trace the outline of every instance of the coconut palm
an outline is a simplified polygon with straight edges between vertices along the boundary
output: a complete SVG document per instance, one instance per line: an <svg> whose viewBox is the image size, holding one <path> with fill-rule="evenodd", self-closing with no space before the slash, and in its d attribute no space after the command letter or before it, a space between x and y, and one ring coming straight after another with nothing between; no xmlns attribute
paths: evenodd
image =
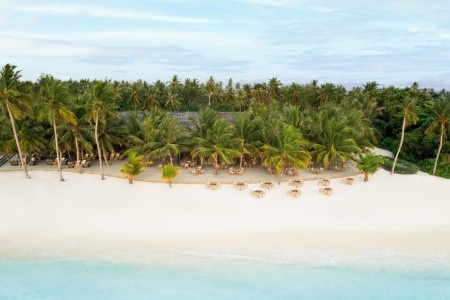
<svg viewBox="0 0 450 300"><path fill-rule="evenodd" d="M195 146L194 150L191 153L193 158L200 158L202 163L205 158L214 164L216 176L218 173L219 161L224 163L229 164L233 158L241 157L241 155L237 148L239 141L235 138L233 138L233 127L227 123L224 119L219 118L214 123L211 128L206 131L206 137L195 136L193 139Z"/></svg>
<svg viewBox="0 0 450 300"><path fill-rule="evenodd" d="M88 114L88 120L94 122L94 131L98 154L99 162L100 167L101 179L104 180L104 175L102 161L102 155L101 148L98 131L99 123L105 124L108 117L114 115L115 103L118 96L117 92L113 90L109 82L105 81L94 81L89 88L88 96L86 105L86 109Z"/></svg>
<svg viewBox="0 0 450 300"><path fill-rule="evenodd" d="M0 77L0 98L2 111L5 117L9 118L13 132L15 142L22 168L23 168L26 178L31 178L28 173L26 163L25 163L16 127L16 120L21 119L30 112L30 104L24 96L20 93L18 89L21 76L20 71L16 71L16 66L8 64L1 68Z"/></svg>
<svg viewBox="0 0 450 300"><path fill-rule="evenodd" d="M159 133L160 126L163 116L160 110L154 107L150 112L146 113L146 115L142 121L140 121L131 116L128 121L129 135L127 139L129 147L125 154L133 151L142 156L148 161L155 158L152 154L152 152L155 148L155 142Z"/></svg>
<svg viewBox="0 0 450 300"><path fill-rule="evenodd" d="M439 158L442 148L444 139L447 137L450 132L450 95L445 96L441 96L437 101L433 102L431 106L427 110L427 114L428 116L426 121L429 121L430 123L425 133L429 135L439 129L439 144L434 165L433 170L433 175L435 175Z"/></svg>
<svg viewBox="0 0 450 300"><path fill-rule="evenodd" d="M7 144L8 140L9 142L13 136L12 129L10 124L6 117L2 115L0 115L0 154L4 154L7 158L10 163L10 155L11 157L14 152L14 150L9 148Z"/></svg>
<svg viewBox="0 0 450 300"><path fill-rule="evenodd" d="M144 165L143 158L143 157L133 152L130 152L128 156L128 161L123 166L120 171L128 180L130 184L133 184L133 179L142 172L142 166Z"/></svg>
<svg viewBox="0 0 450 300"><path fill-rule="evenodd" d="M180 169L176 167L171 163L170 163L161 167L162 178L168 182L170 188L171 186L172 188L172 182L175 177L180 173Z"/></svg>
<svg viewBox="0 0 450 300"><path fill-rule="evenodd" d="M173 111L177 110L180 107L181 103L178 99L178 94L176 93L172 93L172 91L168 91L167 96L167 100L164 105L168 110Z"/></svg>
<svg viewBox="0 0 450 300"><path fill-rule="evenodd" d="M238 149L240 153L240 161L239 163L241 169L242 167L243 159L245 155L254 156L258 154L261 143L260 141L261 131L258 125L258 119L253 118L252 114L249 112L244 112L236 116L233 123L234 125L234 137L238 140L239 144Z"/></svg>
<svg viewBox="0 0 450 300"><path fill-rule="evenodd" d="M92 153L93 151L92 141L95 139L91 130L91 126L85 122L82 118L79 118L76 124L67 123L60 126L61 134L60 142L61 148L68 152L70 151L74 151L76 155L77 167L79 173L81 173L80 155L81 151L88 153Z"/></svg>
<svg viewBox="0 0 450 300"><path fill-rule="evenodd" d="M278 128L278 135L276 141L270 144L266 144L261 147L264 157L262 164L267 167L274 167L276 175L282 175L285 169L291 167L298 169L306 168L309 166L311 158L310 154L305 149L306 141L302 136L299 130L289 124Z"/></svg>
<svg viewBox="0 0 450 300"><path fill-rule="evenodd" d="M20 143L19 145L23 152L23 160L25 164L28 157L34 152L39 152L45 149L46 140L42 136L43 128L36 123L33 119L29 118L25 118L17 122L16 132ZM5 148L7 153L11 153L17 150L17 146L14 138L10 135L10 140L5 142L7 143Z"/></svg>
<svg viewBox="0 0 450 300"><path fill-rule="evenodd" d="M64 181L62 174L62 170L61 166L62 162L58 136L57 126L60 125L69 123L76 126L77 120L75 114L67 108L70 104L71 96L66 85L60 81L56 80L52 78L48 78L42 87L40 101L36 110L36 116L38 120L47 120L52 125L54 136L58 170L60 177L60 181Z"/></svg>
<svg viewBox="0 0 450 300"><path fill-rule="evenodd" d="M105 162L109 167L108 158L108 153L113 153L116 151L116 147L125 145L126 143L125 139L128 134L128 132L123 120L115 117L112 117L107 119L105 124L100 124L98 128L98 136L102 155Z"/></svg>
<svg viewBox="0 0 450 300"><path fill-rule="evenodd" d="M218 119L218 114L214 109L207 107L205 107L200 109L198 114L198 118L191 117L189 118L190 124L189 129L190 127L190 134L195 137L200 137L205 138L207 133L207 130L211 128L216 120Z"/></svg>
<svg viewBox="0 0 450 300"><path fill-rule="evenodd" d="M364 181L367 182L369 181L369 175L375 173L378 169L383 163L384 162L384 158L382 156L376 155L370 152L363 155L360 154L355 160L356 160L356 166L360 172L361 171L364 175Z"/></svg>
<svg viewBox="0 0 450 300"><path fill-rule="evenodd" d="M416 124L419 118L417 113L418 111L417 101L415 97L408 96L404 98L404 99L401 105L401 115L403 118L401 133L401 137L397 152L395 156L391 172L391 176L394 173L398 158L404 141L405 131L406 127L410 124Z"/></svg>
<svg viewBox="0 0 450 300"><path fill-rule="evenodd" d="M150 149L152 149L150 156L158 158L164 158L168 157L171 164L173 164L174 158L184 151L188 150L187 143L187 136L185 128L175 119L169 115L165 115L162 119L159 125L153 142L150 142Z"/></svg>
<svg viewBox="0 0 450 300"><path fill-rule="evenodd" d="M315 141L316 143L313 147L312 155L317 161L322 162L325 168L328 169L333 162L344 162L352 158L355 153L359 153L362 150L352 136L352 132L353 128L348 126L345 120L339 119L332 117L330 118L326 117L321 120L321 124L316 128L318 130Z"/></svg>
<svg viewBox="0 0 450 300"><path fill-rule="evenodd" d="M216 93L216 85L213 76L212 77L211 75L206 84L206 88L208 95L208 106L212 105L211 104L211 100L212 96Z"/></svg>

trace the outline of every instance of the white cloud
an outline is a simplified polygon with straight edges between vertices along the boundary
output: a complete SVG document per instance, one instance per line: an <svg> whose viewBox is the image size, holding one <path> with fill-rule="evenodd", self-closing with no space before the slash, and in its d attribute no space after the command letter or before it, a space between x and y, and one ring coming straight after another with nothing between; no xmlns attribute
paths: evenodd
<svg viewBox="0 0 450 300"><path fill-rule="evenodd" d="M0 55L4 56L29 57L66 57L86 55L91 55L94 53L99 53L100 49L98 47L87 45L78 45L65 42L45 40L40 39L20 38L4 36L0 36L0 43L3 47L0 47Z"/></svg>
<svg viewBox="0 0 450 300"><path fill-rule="evenodd" d="M300 3L299 2L295 0L238 0L236 1L241 2L251 4L266 6L281 7L291 7L296 5Z"/></svg>
<svg viewBox="0 0 450 300"><path fill-rule="evenodd" d="M436 39L440 41L445 41L450 40L450 31L448 30L441 29L437 28L428 28L416 27L412 27L406 29L407 32L418 35L423 36L431 37L432 39Z"/></svg>
<svg viewBox="0 0 450 300"><path fill-rule="evenodd" d="M232 46L238 43L240 45L247 45L252 42L247 38L236 34L230 35L224 34L217 32L203 32L195 31L173 30L152 30L133 29L129 30L121 30L113 31L95 32L84 34L83 38L91 40L118 39L133 39L143 41L147 43L151 43L154 42L166 44L182 42L186 44L198 44L207 46L210 45L221 45L225 46L230 45Z"/></svg>
<svg viewBox="0 0 450 300"><path fill-rule="evenodd" d="M208 24L215 23L215 20L198 18L192 18L175 15L160 14L162 13L155 14L143 12L129 11L114 9L110 9L97 6L87 5L63 4L41 4L39 5L19 5L13 8L16 11L22 12L39 13L64 14L77 15L87 15L100 18L114 18L136 20L142 20L163 22L191 24Z"/></svg>

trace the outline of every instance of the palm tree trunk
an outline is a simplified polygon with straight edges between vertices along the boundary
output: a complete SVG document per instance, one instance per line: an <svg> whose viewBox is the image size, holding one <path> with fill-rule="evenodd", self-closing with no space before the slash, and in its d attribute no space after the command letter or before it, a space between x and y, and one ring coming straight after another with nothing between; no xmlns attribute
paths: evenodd
<svg viewBox="0 0 450 300"><path fill-rule="evenodd" d="M442 122L441 126L440 135L440 143L438 149L437 154L434 165L433 171L433 175L435 175L436 174L437 166L441 150L443 145L444 129L444 125Z"/></svg>
<svg viewBox="0 0 450 300"><path fill-rule="evenodd" d="M102 161L102 155L101 148L99 143L98 134L98 127L99 113L100 112L96 111L95 118L95 138L97 146L99 163L100 168L101 178L102 180L106 179L104 177Z"/></svg>
<svg viewBox="0 0 450 300"><path fill-rule="evenodd" d="M15 124L14 118L10 108L9 103L10 102L6 101L6 104L8 112L10 119L11 125L13 129L14 137L15 139L18 152L20 161L21 161L22 167L25 173L26 177L26 178L30 179L31 178L28 173L27 170L26 163L23 158L22 155L22 153L19 141L16 129Z"/></svg>
<svg viewBox="0 0 450 300"><path fill-rule="evenodd" d="M404 116L403 121L401 136L401 138L399 146L395 157L394 160L391 172L391 176L394 173L396 164L401 150L404 139L404 135L406 126L406 116Z"/></svg>
<svg viewBox="0 0 450 300"><path fill-rule="evenodd" d="M105 162L107 166L110 166L110 164L109 164L107 156L106 155L106 151L103 155Z"/></svg>
<svg viewBox="0 0 450 300"><path fill-rule="evenodd" d="M364 181L367 182L369 181L369 173L364 173Z"/></svg>
<svg viewBox="0 0 450 300"><path fill-rule="evenodd" d="M64 179L62 175L62 169L61 167L62 163L61 158L61 154L59 150L59 146L58 139L56 123L55 121L53 125L55 138L55 143L57 155L57 161L58 171L60 176L60 180L61 182L65 180Z"/></svg>
<svg viewBox="0 0 450 300"><path fill-rule="evenodd" d="M243 160L243 155L241 155L240 158L240 167L242 170Z"/></svg>
<svg viewBox="0 0 450 300"><path fill-rule="evenodd" d="M78 140L79 139L75 138L76 154L76 162L77 160L76 164L78 169L78 171L81 175L81 167L80 158L79 149Z"/></svg>
<svg viewBox="0 0 450 300"><path fill-rule="evenodd" d="M218 162L218 158L215 158L215 167L214 165L215 170L214 175L218 175L218 166L219 168Z"/></svg>

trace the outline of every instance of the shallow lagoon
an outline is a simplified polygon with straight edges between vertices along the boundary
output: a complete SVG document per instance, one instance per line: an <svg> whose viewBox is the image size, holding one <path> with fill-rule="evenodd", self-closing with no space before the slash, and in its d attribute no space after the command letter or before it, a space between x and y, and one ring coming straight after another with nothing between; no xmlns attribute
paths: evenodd
<svg viewBox="0 0 450 300"><path fill-rule="evenodd" d="M294 262L225 255L209 255L170 253L158 254L158 262L146 263L123 263L76 259L0 259L0 299L235 299L427 299L450 299L450 268L447 260L394 255L382 256L378 254L367 258L349 259L346 264L344 256L331 254L325 260L323 255L302 259Z"/></svg>

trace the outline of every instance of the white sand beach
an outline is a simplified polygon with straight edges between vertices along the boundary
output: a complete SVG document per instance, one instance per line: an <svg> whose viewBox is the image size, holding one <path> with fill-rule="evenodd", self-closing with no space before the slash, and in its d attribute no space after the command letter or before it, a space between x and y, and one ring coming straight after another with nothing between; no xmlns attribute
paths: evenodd
<svg viewBox="0 0 450 300"><path fill-rule="evenodd" d="M392 175L381 169L366 183L361 175L357 176L353 185L347 185L340 179L331 180L332 196L320 195L317 181L306 181L298 198L287 197L286 193L290 188L287 183L276 184L263 198L257 199L250 196L250 191L260 187L254 183L243 191L237 191L230 185L222 185L219 190L211 191L201 184L176 184L170 189L167 184L140 182L130 185L127 180L108 177L103 182L98 175L65 173L66 182L58 182L55 172L32 171L32 180L25 179L21 172L0 172L0 255L10 256L112 253L116 250L126 256L131 256L133 251L141 252L146 249L170 249L216 253L252 254L279 251L321 250L334 251L399 251L415 253L428 252L450 255L450 181L422 173L414 175Z"/></svg>

